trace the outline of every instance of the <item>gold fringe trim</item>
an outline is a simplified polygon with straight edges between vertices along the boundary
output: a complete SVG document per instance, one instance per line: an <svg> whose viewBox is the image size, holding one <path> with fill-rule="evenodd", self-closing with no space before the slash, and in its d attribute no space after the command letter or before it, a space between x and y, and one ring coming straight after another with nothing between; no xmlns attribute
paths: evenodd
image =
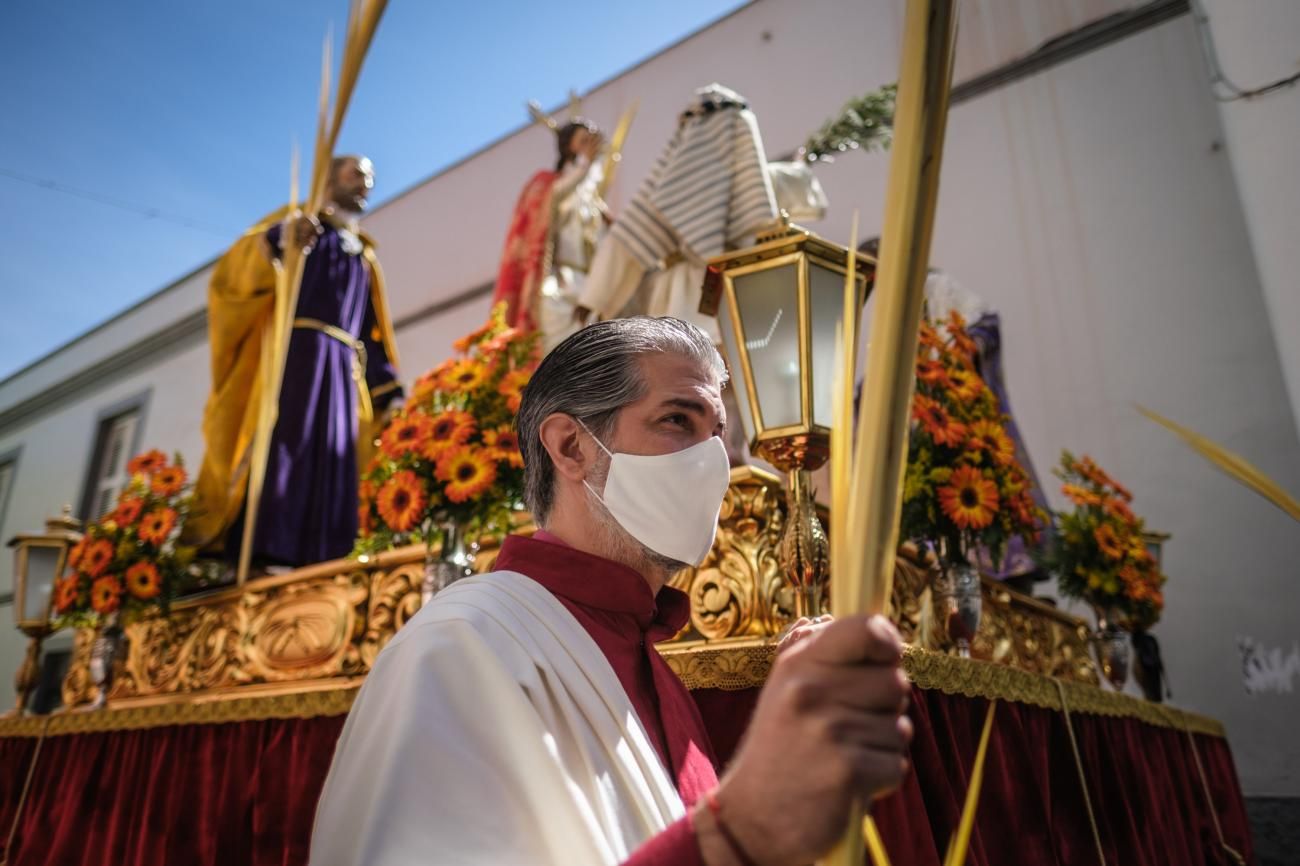
<svg viewBox="0 0 1300 866"><path fill-rule="evenodd" d="M1058 712L1064 710L1060 690L1064 690L1071 712L1134 719L1148 724L1223 738L1226 733L1221 723L1209 717L1084 684L1057 680L1037 674L988 662L960 658L915 647L907 647L902 666L918 687L954 695L1022 703ZM736 691L764 684L777 653L773 645L751 645L738 647L696 648L663 651L666 661L690 689L713 688Z"/></svg>
<svg viewBox="0 0 1300 866"><path fill-rule="evenodd" d="M1222 738L1226 735L1222 724L1212 718L1083 684L1057 680L1018 669L909 647L904 654L903 667L918 687L954 695L1015 702L1063 712L1062 691L1071 712L1121 718L1132 718L1152 725ZM217 724L243 721L345 715L350 709L360 684L352 682L344 686L283 694L179 699L145 705L112 706L102 711L75 710L58 712L48 718L47 736L106 731L131 730L182 724ZM751 644L742 646L673 648L663 651L664 658L689 689L712 688L739 690L762 686L775 660L776 648L770 644ZM46 726L46 717L0 718L0 737L37 737Z"/></svg>
<svg viewBox="0 0 1300 866"><path fill-rule="evenodd" d="M307 718L344 715L349 711L359 689L357 684L346 687L294 693L159 703L142 706L113 706L97 711L81 709L57 712L48 717L33 716L0 719L0 737L38 737L44 732L46 736L143 729L175 725L214 724L275 719Z"/></svg>

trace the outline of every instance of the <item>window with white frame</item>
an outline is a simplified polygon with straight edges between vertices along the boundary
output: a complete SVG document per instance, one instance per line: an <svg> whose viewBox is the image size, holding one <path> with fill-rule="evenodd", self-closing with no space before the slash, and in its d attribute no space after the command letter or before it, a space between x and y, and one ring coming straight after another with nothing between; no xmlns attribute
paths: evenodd
<svg viewBox="0 0 1300 866"><path fill-rule="evenodd" d="M91 462L91 473L82 510L84 519L93 520L112 510L119 494L129 479L127 465L137 444L136 434L140 424L143 406L137 405L101 419Z"/></svg>
<svg viewBox="0 0 1300 866"><path fill-rule="evenodd" d="M0 456L0 531L4 527L7 514L8 501L16 479L18 460L17 451Z"/></svg>

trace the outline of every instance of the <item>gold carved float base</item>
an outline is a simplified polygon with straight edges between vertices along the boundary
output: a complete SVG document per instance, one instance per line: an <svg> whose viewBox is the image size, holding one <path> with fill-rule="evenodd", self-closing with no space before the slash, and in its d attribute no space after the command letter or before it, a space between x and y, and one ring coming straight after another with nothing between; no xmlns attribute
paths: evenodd
<svg viewBox="0 0 1300 866"><path fill-rule="evenodd" d="M175 603L169 616L150 618L125 627L126 644L108 699L114 705L141 706L182 701L200 702L224 695L257 694L263 697L339 687L365 675L386 643L418 609L426 551L416 546L386 552L364 563L348 560L328 562ZM749 671L727 667L750 662L720 660L709 652L719 648L761 647L792 620L794 603L775 553L784 520L785 496L778 478L748 466L734 471L722 512L716 544L703 565L679 574L672 582L690 595L692 610L689 627L662 649L676 660L688 681L727 683L762 681ZM1003 665L1070 681L1095 684L1098 676L1089 655L1086 623L989 581L984 583L984 616L974 643L974 655ZM911 560L900 559L892 600L894 616L906 640L927 650L947 651L928 623L929 572ZM64 705L72 709L89 703L96 697L88 666L94 633L84 629L76 635L73 658L63 688ZM496 550L480 552L477 567L489 569ZM710 665L712 679L691 672Z"/></svg>

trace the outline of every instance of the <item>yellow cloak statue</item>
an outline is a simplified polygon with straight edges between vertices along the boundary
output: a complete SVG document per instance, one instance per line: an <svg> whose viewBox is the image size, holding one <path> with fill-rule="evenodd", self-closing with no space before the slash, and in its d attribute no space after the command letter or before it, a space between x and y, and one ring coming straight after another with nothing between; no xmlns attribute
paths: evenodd
<svg viewBox="0 0 1300 866"><path fill-rule="evenodd" d="M238 516L246 495L251 447L257 427L264 355L271 342L267 337L273 319L276 274L265 232L286 215L287 208L280 208L249 229L218 261L209 284L209 334L212 388L205 408L203 423L205 453L195 486L195 501L184 529L184 543L214 552L221 550L225 533ZM387 306L382 274L370 236L357 232L365 247L362 254L370 268L370 299L375 313L373 339L382 343L394 368L398 364L395 336ZM379 419L358 422L357 457L363 467L369 459Z"/></svg>

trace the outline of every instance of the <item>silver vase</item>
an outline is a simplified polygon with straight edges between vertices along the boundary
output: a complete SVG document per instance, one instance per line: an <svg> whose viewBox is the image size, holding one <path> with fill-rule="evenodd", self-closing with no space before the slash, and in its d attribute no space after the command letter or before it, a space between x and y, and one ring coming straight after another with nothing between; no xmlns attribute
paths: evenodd
<svg viewBox="0 0 1300 866"><path fill-rule="evenodd" d="M107 697L114 683L117 661L121 654L125 641L118 614L114 613L106 617L92 644L89 662L89 671L92 682L97 686L97 696L89 709L95 710L104 708L107 703Z"/></svg>
<svg viewBox="0 0 1300 866"><path fill-rule="evenodd" d="M1131 654L1130 642L1128 633L1118 625L1116 617L1108 612L1099 610L1097 614L1098 628L1093 637L1095 651L1099 665L1105 678L1118 691L1123 691L1130 670Z"/></svg>
<svg viewBox="0 0 1300 866"><path fill-rule="evenodd" d="M982 613L982 596L981 583L977 569L965 563L955 564L945 564L935 582L935 592L938 620L949 641L957 647L959 655L964 658L971 658L970 646L977 633Z"/></svg>
<svg viewBox="0 0 1300 866"><path fill-rule="evenodd" d="M473 573L473 551L467 550L461 530L455 523L448 523L443 525L440 531L442 541L437 554L430 547L426 554L424 573L421 585L421 605L426 604L438 593L456 581Z"/></svg>

